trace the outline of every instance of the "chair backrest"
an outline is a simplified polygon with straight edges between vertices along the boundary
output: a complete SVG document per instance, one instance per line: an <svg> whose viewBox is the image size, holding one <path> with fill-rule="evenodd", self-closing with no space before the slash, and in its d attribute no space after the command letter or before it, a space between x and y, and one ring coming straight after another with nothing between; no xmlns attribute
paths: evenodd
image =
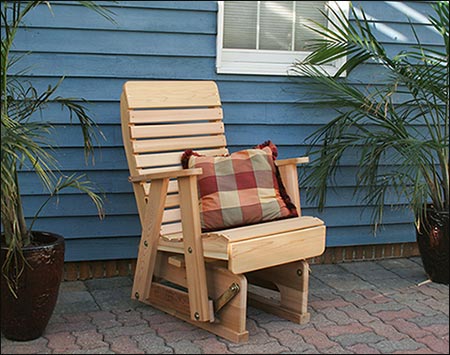
<svg viewBox="0 0 450 355"><path fill-rule="evenodd" d="M121 120L123 141L131 176L181 169L181 156L186 149L191 149L205 155L216 155L228 153L222 120L223 114L217 85L211 81L129 81L124 84L121 99ZM169 186L169 194L166 201L163 221L162 234L168 234L177 233L181 231L178 190L177 181L170 181ZM141 223L144 217L144 206L150 190L150 184L143 184L139 186L133 186Z"/></svg>

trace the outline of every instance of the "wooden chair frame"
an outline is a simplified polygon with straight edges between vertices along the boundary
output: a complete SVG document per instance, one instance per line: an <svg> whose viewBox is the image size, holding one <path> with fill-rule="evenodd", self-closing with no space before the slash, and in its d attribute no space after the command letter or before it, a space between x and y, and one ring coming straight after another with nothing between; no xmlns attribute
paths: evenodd
<svg viewBox="0 0 450 355"><path fill-rule="evenodd" d="M227 153L220 98L216 84L211 81L129 81L124 84L121 100L121 119L123 140L140 219L142 231L131 297L175 316L234 342L247 341L246 318L247 303L297 323L306 323L310 316L307 310L309 269L306 259L323 254L325 247L325 225L320 219L307 216L202 234L198 201L197 176L202 173L201 169L181 169L180 158L184 149L194 149L210 155ZM300 212L300 196L298 184L297 165L309 162L307 156L276 161L288 194Z"/></svg>

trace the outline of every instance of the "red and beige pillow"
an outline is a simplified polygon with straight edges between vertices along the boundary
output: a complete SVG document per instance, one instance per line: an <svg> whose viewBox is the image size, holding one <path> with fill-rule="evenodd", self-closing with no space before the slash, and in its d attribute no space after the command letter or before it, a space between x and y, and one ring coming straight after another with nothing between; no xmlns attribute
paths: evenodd
<svg viewBox="0 0 450 355"><path fill-rule="evenodd" d="M286 192L277 168L274 162L277 156L277 148L270 140L252 149L238 151L226 156L203 156L191 150L186 150L182 157L183 168L203 168L203 173L197 178L198 184L201 222L203 232L207 232L298 216L297 211Z"/></svg>

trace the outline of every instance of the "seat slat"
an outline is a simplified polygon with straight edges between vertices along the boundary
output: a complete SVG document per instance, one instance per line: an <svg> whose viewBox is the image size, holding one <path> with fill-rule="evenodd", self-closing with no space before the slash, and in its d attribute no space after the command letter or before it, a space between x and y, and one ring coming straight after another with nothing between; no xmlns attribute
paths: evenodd
<svg viewBox="0 0 450 355"><path fill-rule="evenodd" d="M183 138L173 138L131 141L134 153L155 152L171 151L185 149L214 148L224 148L226 145L226 140L224 135L218 135L214 136L207 136Z"/></svg>
<svg viewBox="0 0 450 355"><path fill-rule="evenodd" d="M194 121L206 121L221 120L223 117L223 110L219 107L213 107L215 108L195 109L181 109L159 110L129 110L130 123L138 124L153 123L162 123Z"/></svg>
<svg viewBox="0 0 450 355"><path fill-rule="evenodd" d="M231 243L275 234L314 227L324 225L323 221L315 217L305 216L286 219L263 223L219 231L209 233L212 234L219 234L225 237Z"/></svg>
<svg viewBox="0 0 450 355"><path fill-rule="evenodd" d="M151 138L185 136L195 136L209 134L220 134L224 133L224 124L221 122L212 122L214 123L178 124L156 125L152 125L130 126L131 138Z"/></svg>
<svg viewBox="0 0 450 355"><path fill-rule="evenodd" d="M203 238L207 238L211 237L220 236L224 242L228 244L240 242L253 239L256 240L263 237L278 234L289 233L296 231L304 230L323 226L323 221L315 217L303 216L302 217L292 218L257 224L230 229L205 233L202 234ZM169 235L179 233L182 231L181 223L172 223L162 227L162 235Z"/></svg>

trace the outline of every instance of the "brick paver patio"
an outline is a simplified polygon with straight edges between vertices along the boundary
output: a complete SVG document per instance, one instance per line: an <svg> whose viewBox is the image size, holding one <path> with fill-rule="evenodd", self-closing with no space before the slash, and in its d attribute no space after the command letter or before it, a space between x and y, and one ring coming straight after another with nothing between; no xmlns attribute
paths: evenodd
<svg viewBox="0 0 450 355"><path fill-rule="evenodd" d="M298 325L250 307L248 313L247 327L250 333L249 341L242 344L234 344L152 308L131 300L130 296L132 280L128 277L120 277L67 282L62 283L57 306L45 333L41 338L28 342L16 342L1 338L1 354L48 353L110 354L115 353L179 354L278 353L319 354L325 353L340 354L449 354L449 285L433 283L420 284L427 279L422 268L420 258L402 258L335 264L311 265L310 302L311 321L306 325Z"/></svg>

